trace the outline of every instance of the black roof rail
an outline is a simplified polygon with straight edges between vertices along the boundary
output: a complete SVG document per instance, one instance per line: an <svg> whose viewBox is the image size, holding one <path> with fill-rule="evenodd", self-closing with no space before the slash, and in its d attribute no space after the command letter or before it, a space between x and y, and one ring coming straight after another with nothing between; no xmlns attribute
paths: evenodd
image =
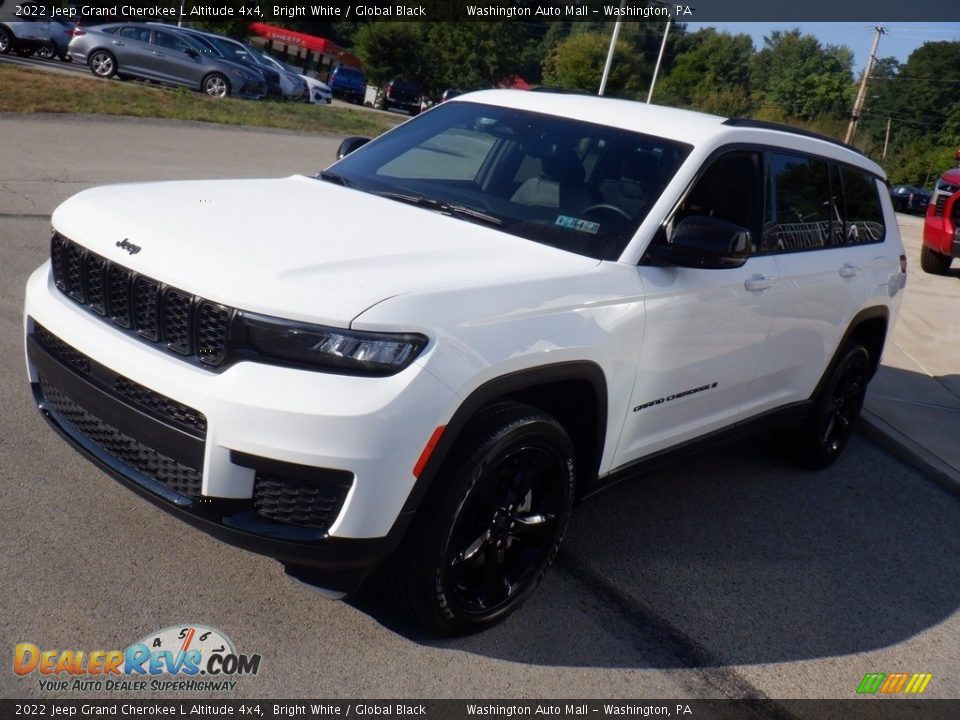
<svg viewBox="0 0 960 720"><path fill-rule="evenodd" d="M758 120L747 118L729 118L723 122L724 125L749 128L781 131L828 142L855 152L865 157L865 153L853 146L829 136L812 131L780 123Z"/></svg>

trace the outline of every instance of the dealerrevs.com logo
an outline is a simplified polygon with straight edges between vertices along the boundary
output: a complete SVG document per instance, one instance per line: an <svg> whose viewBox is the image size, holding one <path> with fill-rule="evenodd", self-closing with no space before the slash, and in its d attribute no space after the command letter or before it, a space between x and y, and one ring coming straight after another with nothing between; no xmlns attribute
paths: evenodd
<svg viewBox="0 0 960 720"><path fill-rule="evenodd" d="M261 654L238 654L232 641L221 631L197 623L169 627L147 636L121 650L43 650L34 643L25 642L15 645L13 669L21 677L36 676L40 690L52 691L106 691L111 692L150 691L154 692L195 691L233 691L242 676L255 676L260 668Z"/></svg>

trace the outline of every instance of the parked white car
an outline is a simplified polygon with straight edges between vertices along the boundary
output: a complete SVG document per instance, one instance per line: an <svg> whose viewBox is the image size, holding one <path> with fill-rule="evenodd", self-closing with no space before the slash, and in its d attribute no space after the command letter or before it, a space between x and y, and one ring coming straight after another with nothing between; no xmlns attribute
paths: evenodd
<svg viewBox="0 0 960 720"><path fill-rule="evenodd" d="M54 211L51 257L29 278L24 305L28 374L40 411L67 442L148 500L223 540L279 559L291 575L338 597L350 592L377 570L398 604L437 632L463 632L485 628L509 615L532 593L558 550L575 503L656 464L747 430L775 431L799 461L823 468L841 455L901 305L907 262L881 167L839 142L787 128L606 98L511 91L486 91L456 97L355 150L316 177L118 185L81 192ZM285 206L317 208L326 218L322 231L304 213L251 214L273 198Z"/></svg>
<svg viewBox="0 0 960 720"><path fill-rule="evenodd" d="M315 103L328 104L332 104L332 90L327 84L317 79L301 73L300 77L306 82L309 92L309 101Z"/></svg>

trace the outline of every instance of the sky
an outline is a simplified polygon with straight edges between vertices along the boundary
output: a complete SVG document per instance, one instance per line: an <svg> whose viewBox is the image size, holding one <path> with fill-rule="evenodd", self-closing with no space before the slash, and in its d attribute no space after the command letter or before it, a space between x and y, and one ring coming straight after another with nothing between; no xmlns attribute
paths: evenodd
<svg viewBox="0 0 960 720"><path fill-rule="evenodd" d="M704 27L713 27L732 34L744 33L751 35L756 51L764 47L763 38L775 30L789 30L798 26L803 33L815 35L822 44L845 45L855 53L854 71L857 75L866 64L875 35L874 26L866 22L744 23L687 22L687 30L693 32ZM928 41L960 41L960 23L925 23L892 22L880 24L888 30L881 38L877 53L878 58L893 56L904 63L913 50Z"/></svg>

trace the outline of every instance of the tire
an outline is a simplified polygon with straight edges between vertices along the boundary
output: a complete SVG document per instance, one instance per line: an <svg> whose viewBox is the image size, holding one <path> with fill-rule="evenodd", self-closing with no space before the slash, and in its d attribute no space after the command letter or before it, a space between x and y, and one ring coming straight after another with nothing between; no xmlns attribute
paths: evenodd
<svg viewBox="0 0 960 720"><path fill-rule="evenodd" d="M209 96L219 98L228 97L231 92L230 84L227 78L223 75L219 73L212 73L203 79L201 86L202 92Z"/></svg>
<svg viewBox="0 0 960 720"><path fill-rule="evenodd" d="M841 455L852 433L862 407L871 373L871 360L868 352L863 345L853 343L846 346L826 380L809 416L796 434L781 436L782 444L798 463L811 469L820 469L828 467Z"/></svg>
<svg viewBox="0 0 960 720"><path fill-rule="evenodd" d="M93 51L88 60L88 64L93 74L98 77L106 79L113 77L117 72L117 64L115 56L108 51L102 49Z"/></svg>
<svg viewBox="0 0 960 720"><path fill-rule="evenodd" d="M43 46L37 50L37 57L41 59L50 60L54 59L57 56L53 48L48 46Z"/></svg>
<svg viewBox="0 0 960 720"><path fill-rule="evenodd" d="M478 632L505 619L533 593L557 553L572 510L575 485L574 449L568 435L555 419L532 407L514 402L493 406L469 423L456 443L396 554L387 561L380 574L381 586L403 610L433 630L444 635Z"/></svg>
<svg viewBox="0 0 960 720"><path fill-rule="evenodd" d="M924 244L921 250L921 269L928 274L940 275L944 275L948 272L952 258L941 254L933 250Z"/></svg>
<svg viewBox="0 0 960 720"><path fill-rule="evenodd" d="M13 37L10 31L5 27L0 26L0 54L7 54L12 50L13 44Z"/></svg>

